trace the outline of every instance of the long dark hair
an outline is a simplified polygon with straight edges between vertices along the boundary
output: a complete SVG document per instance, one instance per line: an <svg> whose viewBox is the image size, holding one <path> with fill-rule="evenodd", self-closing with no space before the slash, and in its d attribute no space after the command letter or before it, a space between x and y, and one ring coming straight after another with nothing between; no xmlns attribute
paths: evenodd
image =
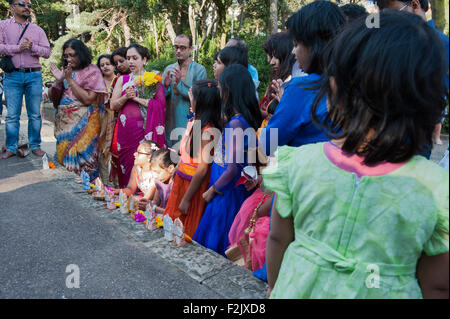
<svg viewBox="0 0 450 319"><path fill-rule="evenodd" d="M217 81L206 79L194 82L192 89L193 97L196 103L195 108L195 119L201 122L201 130L208 125L210 125L219 130L222 130L221 103L220 94ZM190 156L194 158L194 149L193 130L191 130L188 142L190 146Z"/></svg>
<svg viewBox="0 0 450 319"><path fill-rule="evenodd" d="M75 38L71 38L64 43L62 50L62 56L61 58L62 64L64 68L67 66L67 62L64 58L64 53L67 48L72 48L75 52L78 57L80 63L79 68L80 70L85 68L91 64L93 58L91 52L87 46L81 41Z"/></svg>
<svg viewBox="0 0 450 319"><path fill-rule="evenodd" d="M345 25L346 19L341 10L336 4L328 1L315 1L303 7L296 13L289 18L286 23L287 28L292 37L297 43L301 43L309 49L309 65L304 71L309 74L314 73L321 75L323 71L322 56L327 43L340 31L341 27Z"/></svg>
<svg viewBox="0 0 450 319"><path fill-rule="evenodd" d="M413 156L422 152L426 144L432 145L432 133L445 108L448 91L444 83L445 63L442 44L435 31L416 15L391 10L380 12L380 28L367 28L363 17L348 25L333 43L333 48L326 57L327 63L321 87L312 107L312 119L324 128L328 136L336 139L345 138L342 150L348 153L354 153L365 157L365 164L370 165L385 161L395 163L407 161ZM322 122L314 115L320 100L327 94L329 113Z"/></svg>
<svg viewBox="0 0 450 319"><path fill-rule="evenodd" d="M295 57L292 53L293 49L293 44L291 35L287 32L280 32L270 36L263 46L265 53L271 57L277 58L280 62L280 66L277 72L272 72L272 79L280 79L284 81L292 74L292 69L295 62Z"/></svg>
<svg viewBox="0 0 450 319"><path fill-rule="evenodd" d="M224 114L228 122L236 113L241 113L253 129L257 130L260 126L262 122L262 118L258 103L256 96L256 92L254 83L247 68L239 64L233 64L226 67L221 74L219 80L222 91L222 97L224 104Z"/></svg>

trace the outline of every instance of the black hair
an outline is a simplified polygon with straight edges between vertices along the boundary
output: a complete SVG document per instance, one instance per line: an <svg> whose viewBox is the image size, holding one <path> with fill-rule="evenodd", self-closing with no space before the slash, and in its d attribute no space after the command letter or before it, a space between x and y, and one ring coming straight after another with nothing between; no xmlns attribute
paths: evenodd
<svg viewBox="0 0 450 319"><path fill-rule="evenodd" d="M195 120L201 120L202 124L202 128L209 124L221 130L222 126L221 119L221 105L220 92L218 88L218 82L214 80L207 79L203 80L199 80L194 83L192 87L192 92L195 102L196 100L195 113Z"/></svg>
<svg viewBox="0 0 450 319"><path fill-rule="evenodd" d="M365 157L365 164L370 165L385 161L395 163L407 161L413 156L422 152L426 144L432 145L432 132L446 105L446 99L448 92L444 83L444 67L445 63L442 44L436 32L417 15L391 10L380 12L380 28L366 28L365 19L361 18L348 25L333 43L333 50L326 56L327 64L321 87L312 107L312 119L324 128L328 136L335 139L346 138L341 150L350 153L354 153ZM315 114L320 100L328 95L328 115L320 121Z"/></svg>
<svg viewBox="0 0 450 319"><path fill-rule="evenodd" d="M247 68L239 64L232 64L227 66L220 75L220 80L219 80L222 91L222 97L224 104L224 109L223 111L228 121L237 113L241 113L253 129L257 130L260 126L262 122L262 118L255 92L255 85Z"/></svg>
<svg viewBox="0 0 450 319"><path fill-rule="evenodd" d="M360 17L366 17L368 14L366 8L360 5L350 3L340 7L342 11L347 18L349 23L355 20Z"/></svg>
<svg viewBox="0 0 450 319"><path fill-rule="evenodd" d="M210 125L222 131L221 103L220 94L217 81L206 79L204 80L195 81L192 87L192 91L193 97L196 103L195 108L195 120L199 120L201 124L201 130L208 125ZM188 141L190 145L190 156L194 158L194 151L193 130L191 130Z"/></svg>
<svg viewBox="0 0 450 319"><path fill-rule="evenodd" d="M193 44L193 40L191 36L186 34L180 34L176 36L176 38L183 37L188 39L189 41L189 47L192 47Z"/></svg>
<svg viewBox="0 0 450 319"><path fill-rule="evenodd" d="M340 30L345 25L346 21L341 9L334 3L327 1L315 1L304 6L287 20L286 26L293 39L297 43L301 43L309 49L309 64L305 72L311 74L311 73L322 74L323 68L321 61L324 50L327 44Z"/></svg>
<svg viewBox="0 0 450 319"><path fill-rule="evenodd" d="M226 47L219 51L218 56L224 65L227 66L231 64L240 64L245 67L248 68L248 59L246 54L244 54L242 50L235 46L229 46L231 47Z"/></svg>
<svg viewBox="0 0 450 319"><path fill-rule="evenodd" d="M229 42L230 41L234 41L237 43L233 46L239 48L242 52L248 56L248 47L244 40L241 39L237 37L235 38L230 38Z"/></svg>
<svg viewBox="0 0 450 319"><path fill-rule="evenodd" d="M114 50L111 55L111 62L114 66L114 57L117 55L122 57L126 59L126 55L128 48L126 47L121 47Z"/></svg>
<svg viewBox="0 0 450 319"><path fill-rule="evenodd" d="M291 75L293 66L295 62L295 57L292 53L293 49L293 44L291 36L288 32L280 32L274 34L270 36L266 42L264 43L263 47L267 55L271 57L276 57L280 62L280 66L277 72L272 74L272 79L280 79L285 80Z"/></svg>
<svg viewBox="0 0 450 319"><path fill-rule="evenodd" d="M127 49L127 51L133 48L136 49L136 50L143 60L145 58L146 58L148 62L150 60L151 56L150 52L146 47L142 46L141 45L136 43L132 43Z"/></svg>
<svg viewBox="0 0 450 319"><path fill-rule="evenodd" d="M177 164L173 162L171 158L171 151L168 149L160 149L158 150L153 152L151 158L151 164L158 165L162 168L166 169L170 167L172 165L176 166L175 165Z"/></svg>
<svg viewBox="0 0 450 319"><path fill-rule="evenodd" d="M158 143L154 141L149 141L145 140L139 144L143 148L144 152L148 153L148 155L151 155L156 151L160 149L160 147Z"/></svg>
<svg viewBox="0 0 450 319"><path fill-rule="evenodd" d="M375 4L376 3L380 10L382 10L388 7L389 6L389 2L393 2L393 0L374 0ZM423 11L426 12L428 11L429 7L429 0L419 0L420 5ZM397 0L404 3L406 3L404 4L410 3L413 1L411 0Z"/></svg>
<svg viewBox="0 0 450 319"><path fill-rule="evenodd" d="M72 48L75 52L78 57L80 63L79 68L80 70L83 69L91 64L93 58L90 50L89 49L82 41L75 38L72 38L68 40L63 44L62 53L62 63L63 67L67 67L67 62L64 58L64 53L67 48Z"/></svg>
<svg viewBox="0 0 450 319"><path fill-rule="evenodd" d="M100 63L101 59L105 58L109 60L112 65L114 65L111 61L111 55L109 54L103 54L99 56L97 60L97 66L100 70L101 69L100 67Z"/></svg>

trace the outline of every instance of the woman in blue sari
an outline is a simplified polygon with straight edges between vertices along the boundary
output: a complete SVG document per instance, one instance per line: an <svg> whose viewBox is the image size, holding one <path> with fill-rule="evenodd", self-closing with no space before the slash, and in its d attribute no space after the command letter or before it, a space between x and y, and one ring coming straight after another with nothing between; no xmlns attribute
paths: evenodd
<svg viewBox="0 0 450 319"><path fill-rule="evenodd" d="M202 196L208 204L193 239L204 246L224 256L229 244L228 234L235 217L244 201L251 193L247 191L243 185L236 186L244 167L256 163L256 155L252 158L250 151L256 149L256 130L260 127L262 119L255 94L247 94L255 91L254 83L247 69L241 65L233 64L225 68L219 79L219 86L224 106L224 117L227 124L225 129L222 133L222 138L216 147L215 158L211 170L210 187Z"/></svg>

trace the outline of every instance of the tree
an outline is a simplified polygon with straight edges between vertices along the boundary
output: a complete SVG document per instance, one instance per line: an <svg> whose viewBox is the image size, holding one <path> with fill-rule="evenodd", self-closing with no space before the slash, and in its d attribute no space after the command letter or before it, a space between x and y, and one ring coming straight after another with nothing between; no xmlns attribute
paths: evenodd
<svg viewBox="0 0 450 319"><path fill-rule="evenodd" d="M439 30L444 31L446 24L446 20L445 11L446 13L445 6L445 0L430 0L432 9L432 17L434 21L435 25Z"/></svg>
<svg viewBox="0 0 450 319"><path fill-rule="evenodd" d="M276 0L270 0L270 18L271 22L270 25L271 33L273 34L278 32L278 1Z"/></svg>

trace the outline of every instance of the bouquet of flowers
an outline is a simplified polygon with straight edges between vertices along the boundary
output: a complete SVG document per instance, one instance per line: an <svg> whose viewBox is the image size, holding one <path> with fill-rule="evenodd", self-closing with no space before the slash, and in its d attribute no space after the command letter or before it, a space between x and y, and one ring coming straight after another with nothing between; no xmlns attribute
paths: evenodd
<svg viewBox="0 0 450 319"><path fill-rule="evenodd" d="M134 78L134 84L139 97L145 99L153 99L158 87L158 84L162 82L162 77L154 72L145 72L144 75Z"/></svg>

